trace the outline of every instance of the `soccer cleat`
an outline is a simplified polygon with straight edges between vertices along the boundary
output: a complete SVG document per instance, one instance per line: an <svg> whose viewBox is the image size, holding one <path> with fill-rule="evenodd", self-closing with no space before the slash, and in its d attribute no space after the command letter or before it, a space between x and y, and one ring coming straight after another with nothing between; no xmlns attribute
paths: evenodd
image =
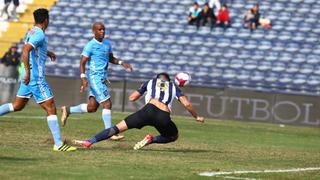
<svg viewBox="0 0 320 180"><path fill-rule="evenodd" d="M69 117L69 113L66 106L62 106L61 109L62 115L61 116L61 120L62 126L66 126L65 125L67 121L68 115Z"/></svg>
<svg viewBox="0 0 320 180"><path fill-rule="evenodd" d="M74 140L74 142L73 140L74 144L80 145L85 148L90 148L90 147L93 143L90 142L85 140L84 141L82 140Z"/></svg>
<svg viewBox="0 0 320 180"><path fill-rule="evenodd" d="M68 151L73 151L77 150L77 148L72 146L66 145L68 144L64 144L59 147L55 146L53 147L53 151L63 151L61 152Z"/></svg>
<svg viewBox="0 0 320 180"><path fill-rule="evenodd" d="M115 135L114 135L109 138L114 141L118 141L124 138L124 136L119 134Z"/></svg>
<svg viewBox="0 0 320 180"><path fill-rule="evenodd" d="M153 136L149 133L150 134L147 134L143 140L139 142L136 143L133 149L136 150L138 150L152 143Z"/></svg>

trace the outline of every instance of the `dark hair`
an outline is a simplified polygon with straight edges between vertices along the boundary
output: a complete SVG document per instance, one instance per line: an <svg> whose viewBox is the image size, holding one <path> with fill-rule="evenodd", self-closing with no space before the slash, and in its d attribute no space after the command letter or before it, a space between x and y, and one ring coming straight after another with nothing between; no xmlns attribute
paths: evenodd
<svg viewBox="0 0 320 180"><path fill-rule="evenodd" d="M156 78L160 78L160 76L165 76L168 81L170 81L170 77L168 73L164 72L157 74Z"/></svg>
<svg viewBox="0 0 320 180"><path fill-rule="evenodd" d="M228 8L228 7L226 3L224 3L222 7Z"/></svg>
<svg viewBox="0 0 320 180"><path fill-rule="evenodd" d="M196 2L194 2L193 5L195 5L199 6L200 5Z"/></svg>
<svg viewBox="0 0 320 180"><path fill-rule="evenodd" d="M45 23L43 22L47 19L49 19L49 13L47 9L43 8L40 8L36 10L33 13L34 19L36 24L40 24Z"/></svg>

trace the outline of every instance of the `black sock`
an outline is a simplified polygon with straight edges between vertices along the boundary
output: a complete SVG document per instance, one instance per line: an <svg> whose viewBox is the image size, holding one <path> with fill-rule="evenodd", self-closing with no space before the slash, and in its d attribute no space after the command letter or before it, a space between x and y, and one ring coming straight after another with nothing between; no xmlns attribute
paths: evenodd
<svg viewBox="0 0 320 180"><path fill-rule="evenodd" d="M88 140L89 142L94 143L104 140L108 139L112 136L118 134L120 132L118 128L115 126L112 127L107 129L105 129L98 133L93 137Z"/></svg>

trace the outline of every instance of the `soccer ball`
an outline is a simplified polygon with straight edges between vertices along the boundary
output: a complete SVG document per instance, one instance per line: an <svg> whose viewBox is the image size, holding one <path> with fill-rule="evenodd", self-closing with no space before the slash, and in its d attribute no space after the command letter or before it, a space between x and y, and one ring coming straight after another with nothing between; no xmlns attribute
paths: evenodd
<svg viewBox="0 0 320 180"><path fill-rule="evenodd" d="M180 87L186 86L191 81L191 77L189 73L187 72L181 72L177 74L176 73L175 80L175 84Z"/></svg>

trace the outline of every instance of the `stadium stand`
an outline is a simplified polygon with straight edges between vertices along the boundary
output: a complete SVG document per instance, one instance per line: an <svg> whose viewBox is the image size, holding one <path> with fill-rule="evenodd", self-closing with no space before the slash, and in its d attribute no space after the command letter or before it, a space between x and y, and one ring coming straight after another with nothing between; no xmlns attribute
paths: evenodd
<svg viewBox="0 0 320 180"><path fill-rule="evenodd" d="M193 1L169 0L93 0L60 0L52 8L50 12L51 18L51 24L47 31L48 47L57 53L59 63L48 63L47 70L48 75L75 77L79 77L79 57L84 46L92 37L91 30L92 23L96 21L102 21L106 24L107 32L113 44L113 50L116 55L133 64L136 72L132 73L125 72L120 66L110 66L110 79L143 79L162 71L167 71L172 75L180 71L189 71L193 78L192 85L224 88L234 88L258 90L262 91L312 95L320 95L320 45L319 41L320 29L320 1L314 0L287 0L259 1L262 16L270 18L274 24L272 29L258 29L252 33L243 27L243 16L247 9L257 2L252 0L236 0L228 3L231 19L231 27L225 31L220 28L201 27L198 31L195 26L188 25L187 20L188 9Z"/></svg>
<svg viewBox="0 0 320 180"><path fill-rule="evenodd" d="M7 50L14 44L19 43L31 26L32 28L33 22L33 16L32 14L34 10L40 7L49 8L57 1L55 0L45 0L47 1L39 0L20 0L20 4L17 9L17 13L19 14L19 21L17 22L8 22L5 17L1 17L0 22L0 57L2 57ZM2 1L0 4L1 11L4 5ZM9 6L9 9L12 9L12 6Z"/></svg>

